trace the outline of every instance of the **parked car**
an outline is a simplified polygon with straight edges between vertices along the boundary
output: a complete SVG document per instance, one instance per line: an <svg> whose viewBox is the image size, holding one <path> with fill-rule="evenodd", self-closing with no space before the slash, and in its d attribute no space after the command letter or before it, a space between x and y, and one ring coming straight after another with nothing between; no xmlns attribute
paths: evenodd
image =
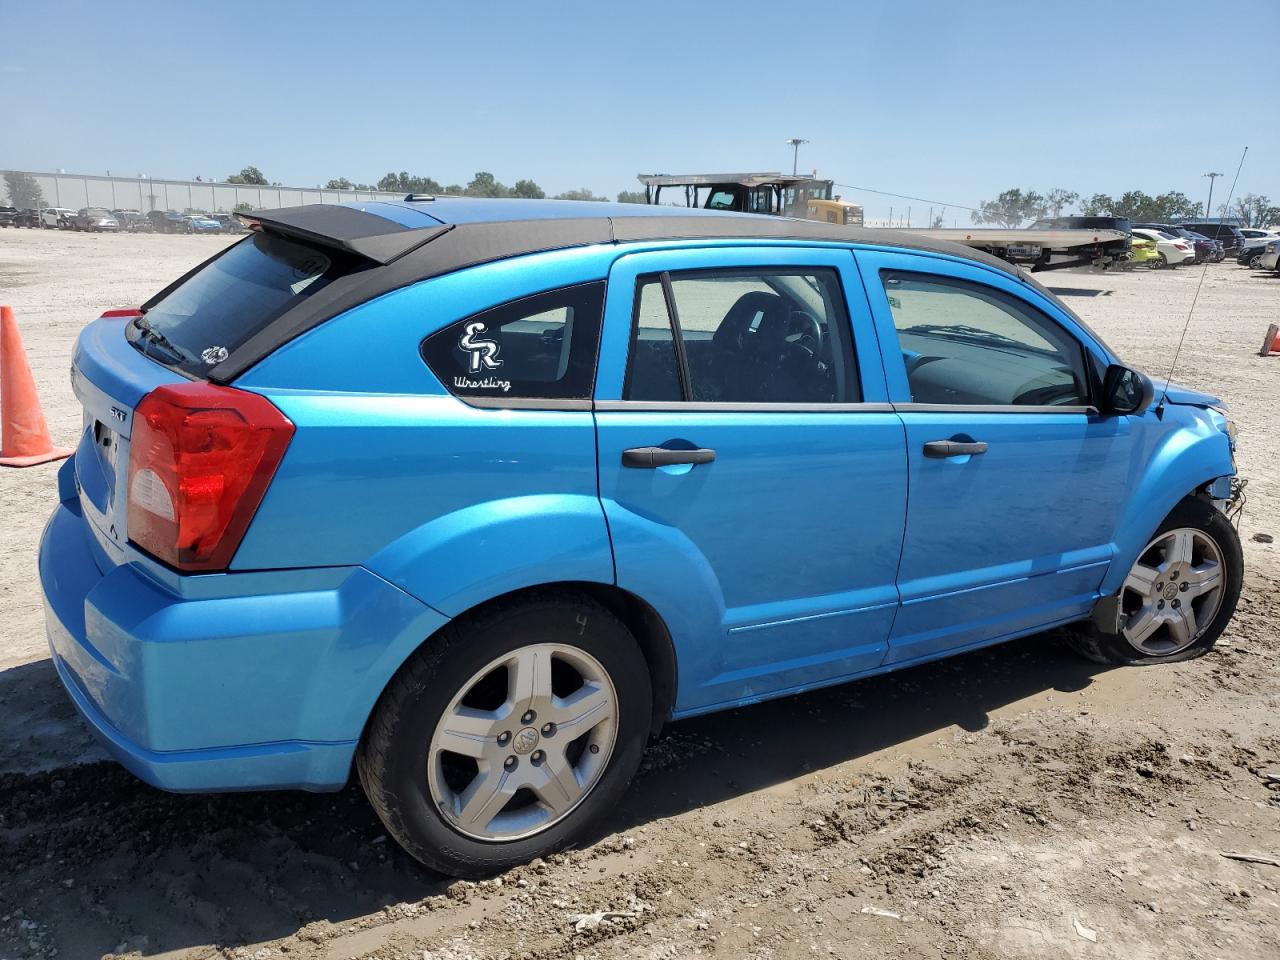
<svg viewBox="0 0 1280 960"><path fill-rule="evenodd" d="M1165 267L1165 262L1158 253L1155 241L1135 236L1131 241L1131 246L1129 263L1133 266L1144 266L1150 269L1159 269Z"/></svg>
<svg viewBox="0 0 1280 960"><path fill-rule="evenodd" d="M183 215L173 211L164 211L154 210L147 213L148 218L152 224L155 232L164 233L184 233L189 232Z"/></svg>
<svg viewBox="0 0 1280 960"><path fill-rule="evenodd" d="M1136 223L1134 227L1164 233L1176 238L1181 238L1190 246L1194 255L1194 263L1198 264L1208 261L1220 262L1222 258L1222 246L1214 240L1176 225L1155 223Z"/></svg>
<svg viewBox="0 0 1280 960"><path fill-rule="evenodd" d="M212 216L200 214L201 215L188 215L183 218L186 225L186 233L222 233L222 224Z"/></svg>
<svg viewBox="0 0 1280 960"><path fill-rule="evenodd" d="M247 232L247 228L245 228L236 216L232 214L211 214L211 218L219 222L222 233L234 234Z"/></svg>
<svg viewBox="0 0 1280 960"><path fill-rule="evenodd" d="M1266 248L1268 244L1279 238L1271 237L1248 239L1240 249L1237 259L1237 264L1255 269L1260 268L1266 253Z"/></svg>
<svg viewBox="0 0 1280 960"><path fill-rule="evenodd" d="M1274 229L1266 229L1242 227L1240 230L1241 235L1247 240L1263 239L1280 238L1280 230Z"/></svg>
<svg viewBox="0 0 1280 960"><path fill-rule="evenodd" d="M35 228L42 227L41 208L23 208L18 211L18 215L15 220L16 227Z"/></svg>
<svg viewBox="0 0 1280 960"><path fill-rule="evenodd" d="M1223 243L1225 256L1237 257L1245 239L1239 227L1232 224L1208 221L1183 221L1177 225Z"/></svg>
<svg viewBox="0 0 1280 960"><path fill-rule="evenodd" d="M10 206L0 206L0 227L14 227L18 226L19 212L17 208Z"/></svg>
<svg viewBox="0 0 1280 960"><path fill-rule="evenodd" d="M68 229L74 229L76 213L68 208L50 207L44 209L41 213L41 223L45 228Z"/></svg>
<svg viewBox="0 0 1280 960"><path fill-rule="evenodd" d="M1267 242L1258 265L1260 269L1275 271L1280 271L1280 239Z"/></svg>
<svg viewBox="0 0 1280 960"><path fill-rule="evenodd" d="M115 232L119 230L121 224L104 208L96 207L80 208L74 219L73 223L75 230L94 232Z"/></svg>
<svg viewBox="0 0 1280 960"><path fill-rule="evenodd" d="M391 835L422 862L454 875L488 875L579 841L616 808L650 735L664 722L892 670L1060 626L1083 655L1111 665L1186 661L1210 650L1234 611L1242 579L1242 549L1228 514L1236 498L1233 429L1218 399L1130 369L1064 303L1016 267L965 246L890 231L641 205L439 198L393 205L303 206L256 214L256 229L146 302L132 318L103 317L80 332L71 373L86 425L78 450L58 473L59 503L43 534L39 564L53 662L75 704L120 763L167 790L340 789L354 770Z"/></svg>
<svg viewBox="0 0 1280 960"><path fill-rule="evenodd" d="M1162 230L1134 227L1133 236L1152 240L1156 245L1158 254L1163 266L1175 267L1181 264L1195 262L1195 252L1191 242L1180 236Z"/></svg>
<svg viewBox="0 0 1280 960"><path fill-rule="evenodd" d="M152 232L153 224L149 218L137 210L120 209L112 211L112 215L117 219L121 230L128 232Z"/></svg>

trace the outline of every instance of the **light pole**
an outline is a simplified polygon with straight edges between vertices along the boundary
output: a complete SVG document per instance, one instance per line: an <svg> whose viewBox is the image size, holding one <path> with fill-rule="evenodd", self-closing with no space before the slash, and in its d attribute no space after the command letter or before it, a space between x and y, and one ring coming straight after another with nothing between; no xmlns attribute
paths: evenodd
<svg viewBox="0 0 1280 960"><path fill-rule="evenodd" d="M1215 179L1224 175L1215 171L1201 175L1210 179L1210 185L1205 217L1208 221L1212 216L1212 198Z"/></svg>
<svg viewBox="0 0 1280 960"><path fill-rule="evenodd" d="M790 138L784 142L793 147L793 175L797 174L798 164L798 150L800 145L810 142L806 139L798 138Z"/></svg>

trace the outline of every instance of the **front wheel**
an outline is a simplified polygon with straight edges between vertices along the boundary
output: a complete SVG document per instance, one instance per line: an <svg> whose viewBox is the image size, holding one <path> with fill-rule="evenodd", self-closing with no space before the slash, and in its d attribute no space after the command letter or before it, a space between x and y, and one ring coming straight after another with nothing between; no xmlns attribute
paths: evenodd
<svg viewBox="0 0 1280 960"><path fill-rule="evenodd" d="M650 726L651 686L646 662L630 632L611 612L589 599L573 594L547 593L498 605L450 624L406 662L380 698L357 754L358 773L370 802L387 829L410 854L429 867L453 876L484 877L580 842L618 802L638 766Z"/></svg>
<svg viewBox="0 0 1280 960"><path fill-rule="evenodd" d="M1190 497L1181 502L1164 521L1131 568L1120 590L1120 634L1106 634L1090 623L1074 624L1065 629L1066 639L1076 651L1087 658L1101 663L1139 665L1181 661L1198 657L1211 650L1233 614L1242 588L1243 558L1239 538L1233 526L1219 510L1201 499Z"/></svg>

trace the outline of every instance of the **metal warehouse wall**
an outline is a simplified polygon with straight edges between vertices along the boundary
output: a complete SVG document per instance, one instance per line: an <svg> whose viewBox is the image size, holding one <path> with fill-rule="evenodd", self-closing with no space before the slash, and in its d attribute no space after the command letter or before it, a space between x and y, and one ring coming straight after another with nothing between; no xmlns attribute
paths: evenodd
<svg viewBox="0 0 1280 960"><path fill-rule="evenodd" d="M258 210L315 203L337 203L361 200L403 199L404 193L361 190L334 190L277 186L256 186L192 181L149 179L38 172L29 171L39 185L46 205L73 209L94 206L110 209L163 210L181 211L192 209L208 212L232 212L237 204L243 202Z"/></svg>

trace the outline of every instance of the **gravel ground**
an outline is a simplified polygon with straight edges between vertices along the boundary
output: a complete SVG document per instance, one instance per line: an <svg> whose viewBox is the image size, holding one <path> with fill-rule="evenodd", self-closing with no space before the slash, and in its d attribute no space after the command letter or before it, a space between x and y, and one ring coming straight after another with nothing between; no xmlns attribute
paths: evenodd
<svg viewBox="0 0 1280 960"><path fill-rule="evenodd" d="M1267 323L1280 320L1280 279L1227 264L1210 266L1175 379L1226 397L1241 430L1240 468L1251 484L1242 529L1249 568L1240 609L1217 651L1195 662L1149 669L1110 670L1075 659L1049 634L885 677L674 725L652 746L627 801L595 844L480 884L449 882L420 868L393 846L355 787L334 795L172 796L148 788L102 757L74 716L46 658L33 559L39 532L53 504L53 467L0 471L4 539L0 561L0 960L22 957L323 958L497 958L1104 957L1174 960L1280 957L1280 658L1277 547L1251 538L1280 532L1279 446L1270 437L1280 385L1280 360L1255 356ZM0 230L0 301L15 306L56 443L72 444L80 419L66 376L71 346L81 325L107 307L135 304L227 241L219 238L61 234ZM1041 275L1127 359L1157 376L1165 373L1200 275L1198 269L1162 273Z"/></svg>

